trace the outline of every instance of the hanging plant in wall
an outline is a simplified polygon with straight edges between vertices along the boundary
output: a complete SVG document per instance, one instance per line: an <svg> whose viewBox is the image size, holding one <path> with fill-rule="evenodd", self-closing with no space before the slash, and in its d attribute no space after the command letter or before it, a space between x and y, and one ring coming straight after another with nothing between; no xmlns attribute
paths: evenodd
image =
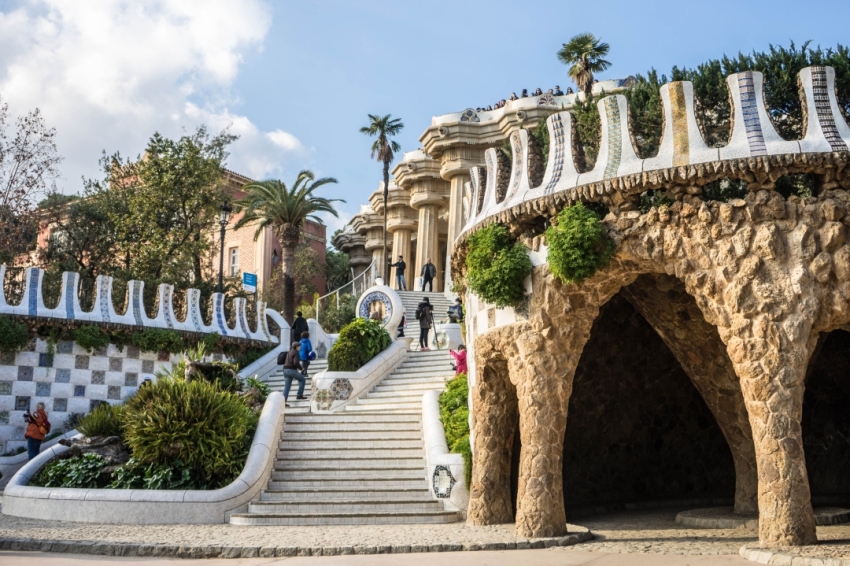
<svg viewBox="0 0 850 566"><path fill-rule="evenodd" d="M467 283L470 290L484 301L498 307L515 306L523 301L525 293L524 280L531 274L532 266L525 245L512 239L507 228L500 224L491 224L469 236L469 251L466 257Z"/></svg>
<svg viewBox="0 0 850 566"><path fill-rule="evenodd" d="M597 213L579 202L562 210L545 233L548 250L548 261L550 270L555 277L566 283L578 283L590 277L599 269L606 267L609 263L614 251L614 243L607 234L600 217Z"/></svg>

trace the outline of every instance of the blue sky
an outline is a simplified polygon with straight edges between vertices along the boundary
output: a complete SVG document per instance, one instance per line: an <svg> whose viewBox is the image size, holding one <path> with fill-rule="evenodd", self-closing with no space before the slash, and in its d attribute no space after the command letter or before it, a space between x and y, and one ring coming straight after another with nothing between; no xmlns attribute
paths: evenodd
<svg viewBox="0 0 850 566"><path fill-rule="evenodd" d="M289 182L302 167L340 180L325 194L349 201L341 207L345 221L379 184L380 166L369 158L369 139L358 132L368 113L392 113L407 125L398 140L406 152L417 148L419 136L434 115L490 104L524 88L568 86L565 68L554 54L572 35L589 30L611 44L612 68L599 78L625 77L654 67L667 73L672 65L693 66L709 58L810 39L824 47L849 42L850 3L838 1L810 2L579 2L433 1L425 3L378 1L151 0L139 1L0 0L0 95L18 114L39 105L49 123L59 130L59 149L66 157L58 186L68 194L81 190L80 176L97 175L96 163L102 149L136 156L153 130L174 136L207 122L213 130L228 126L243 137L232 149L230 168L255 177L279 177Z"/></svg>

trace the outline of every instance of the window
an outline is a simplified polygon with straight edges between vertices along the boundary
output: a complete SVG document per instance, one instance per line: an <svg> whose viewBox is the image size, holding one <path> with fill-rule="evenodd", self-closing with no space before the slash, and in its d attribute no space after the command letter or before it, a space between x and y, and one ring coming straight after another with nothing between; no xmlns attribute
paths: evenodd
<svg viewBox="0 0 850 566"><path fill-rule="evenodd" d="M231 248L229 254L230 276L233 277L238 275L239 271L239 248L238 247L234 248Z"/></svg>

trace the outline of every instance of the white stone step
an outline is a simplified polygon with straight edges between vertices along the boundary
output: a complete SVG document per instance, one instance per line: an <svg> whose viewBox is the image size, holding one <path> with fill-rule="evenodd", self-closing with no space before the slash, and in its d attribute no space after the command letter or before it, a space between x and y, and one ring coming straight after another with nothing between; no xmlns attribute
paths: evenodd
<svg viewBox="0 0 850 566"><path fill-rule="evenodd" d="M412 390L390 391L383 390L370 392L365 395L365 399L394 399L398 400L405 399L410 400L421 399L425 392L432 390L437 391L442 391L443 387L436 385L429 388Z"/></svg>
<svg viewBox="0 0 850 566"><path fill-rule="evenodd" d="M270 491L274 490L292 492L299 491L324 490L352 492L359 489L381 491L403 489L427 489L427 484L423 478L424 473L413 474L407 473L390 476L386 473L373 477L361 475L354 479L347 477L314 477L304 472L272 472L280 477L278 478L273 477L268 486Z"/></svg>
<svg viewBox="0 0 850 566"><path fill-rule="evenodd" d="M425 459L421 455L417 457L374 457L347 458L337 457L332 459L328 458L312 459L297 459L276 460L274 469L282 471L303 470L321 471L326 470L346 471L359 470L363 471L376 470L386 470L390 469L399 471L412 469L422 474L425 466Z"/></svg>
<svg viewBox="0 0 850 566"><path fill-rule="evenodd" d="M231 524L238 525L298 526L349 524L378 525L389 524L415 524L438 523L451 523L459 520L459 513L446 511L435 511L431 512L403 512L381 513L368 512L330 513L325 514L303 513L245 513L233 514L230 520Z"/></svg>
<svg viewBox="0 0 850 566"><path fill-rule="evenodd" d="M346 406L346 412L362 412L379 410L389 412L407 414L411 414L422 410L422 405L421 400L417 402L403 402L380 404L369 403L369 404L351 404Z"/></svg>
<svg viewBox="0 0 850 566"><path fill-rule="evenodd" d="M422 487L414 487L406 488L402 487L390 489L359 489L353 486L349 489L335 489L325 486L321 488L311 487L295 489L288 485L286 490L275 491L265 490L260 494L260 501L291 501L304 500L318 502L345 500L365 501L374 500L427 500L432 498L431 491Z"/></svg>
<svg viewBox="0 0 850 566"><path fill-rule="evenodd" d="M353 470L336 467L337 468L311 469L306 468L274 469L271 473L271 479L276 481L283 482L282 487L287 481L305 482L303 481L316 482L309 485L320 485L323 480L351 480ZM359 469L356 473L355 485L371 479L380 484L383 480L389 486L399 485L399 481L405 482L412 481L414 486L422 486L424 474L424 465L420 468L396 468L388 470L383 468L367 469ZM271 489L280 489L271 485ZM361 483L365 487L367 483Z"/></svg>
<svg viewBox="0 0 850 566"><path fill-rule="evenodd" d="M380 384L373 389L370 393L387 392L408 392L419 391L423 392L433 390L444 390L445 384L441 381L437 382L431 383L401 384L396 383L384 384Z"/></svg>
<svg viewBox="0 0 850 566"><path fill-rule="evenodd" d="M371 393L356 400L354 404L374 404L378 405L387 404L405 403L419 401L421 404L422 394L417 392L413 392L409 394L403 395L372 397Z"/></svg>
<svg viewBox="0 0 850 566"><path fill-rule="evenodd" d="M370 422L359 425L351 423L329 423L303 424L299 423L295 424L284 423L284 439L287 432L292 432L301 434L310 432L321 433L332 433L337 432L346 433L357 431L371 432L377 435L386 430L391 423L393 430L406 432L415 431L421 435L421 426L418 422L414 423L404 423ZM414 412L404 413L386 413L385 411L386 416L416 416ZM360 411L368 411L361 407ZM351 413L342 412L345 414L351 415ZM309 413L302 416L311 416ZM293 417L303 415L290 415ZM421 414L421 405L419 411Z"/></svg>
<svg viewBox="0 0 850 566"><path fill-rule="evenodd" d="M358 425L372 423L416 423L417 425L421 423L421 415L409 416L402 416L379 414L354 416L343 413L332 413L330 414L313 414L307 417L300 416L286 419L286 424L324 424L357 423ZM389 428L394 428L394 424Z"/></svg>
<svg viewBox="0 0 850 566"><path fill-rule="evenodd" d="M315 442L337 442L341 443L365 441L380 440L404 442L417 441L421 443L423 439L421 429L417 428L412 430L388 430L376 431L362 430L358 428L342 431L319 431L307 430L303 432L295 432L288 430L281 435L282 442L300 442L304 441Z"/></svg>
<svg viewBox="0 0 850 566"><path fill-rule="evenodd" d="M292 460L305 461L320 459L332 460L336 462L343 461L374 459L386 459L396 461L405 458L422 458L426 455L422 446L410 448L388 446L379 448L373 447L340 449L336 448L289 448L279 449L276 456L279 461L279 465L284 466Z"/></svg>
<svg viewBox="0 0 850 566"><path fill-rule="evenodd" d="M341 440L331 437L324 439L312 437L308 440L294 440L289 437L279 443L278 450L370 450L374 449L381 450L414 450L423 448L423 438L414 438L407 440L382 438L376 435L371 438Z"/></svg>
<svg viewBox="0 0 850 566"><path fill-rule="evenodd" d="M447 377L417 377L394 377L385 379L378 385L394 385L392 386L410 384L429 384L436 383L444 386L447 380Z"/></svg>
<svg viewBox="0 0 850 566"><path fill-rule="evenodd" d="M435 499L431 500L364 500L345 499L336 501L316 501L312 500L296 501L257 501L249 504L249 513L348 513L352 512L363 513L424 512L443 510L442 502Z"/></svg>

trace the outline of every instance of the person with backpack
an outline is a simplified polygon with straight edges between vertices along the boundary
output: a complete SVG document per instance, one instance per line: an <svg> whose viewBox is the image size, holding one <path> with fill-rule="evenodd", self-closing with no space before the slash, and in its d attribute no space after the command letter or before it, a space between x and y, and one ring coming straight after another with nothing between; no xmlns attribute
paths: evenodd
<svg viewBox="0 0 850 566"><path fill-rule="evenodd" d="M429 287L429 292L433 292L433 281L436 276L436 266L432 263L431 258L428 258L425 264L423 265L420 276L422 277L422 292L425 292L425 286L428 285Z"/></svg>
<svg viewBox="0 0 850 566"><path fill-rule="evenodd" d="M428 338L430 329L433 324L433 306L431 305L428 297L424 297L422 302L418 304L415 314L416 317L419 322L420 332L420 338L419 343L420 347L420 351L428 351Z"/></svg>
<svg viewBox="0 0 850 566"><path fill-rule="evenodd" d="M299 355L300 364L302 368L302 373L305 378L308 374L308 369L310 362L316 358L316 354L313 350L311 342L309 339L309 332L304 331L301 335Z"/></svg>
<svg viewBox="0 0 850 566"><path fill-rule="evenodd" d="M402 255L399 255L397 263L390 263L390 267L396 267L397 290L407 291L406 287L405 274L406 264L404 260Z"/></svg>
<svg viewBox="0 0 850 566"><path fill-rule="evenodd" d="M279 363L282 355L283 357L283 371L285 380L285 384L283 393L285 401L287 401L293 379L299 382L296 399L302 400L306 398L303 395L307 378L300 370L300 353L301 341L296 341L291 344L291 349L287 352L281 352L278 357Z"/></svg>
<svg viewBox="0 0 850 566"><path fill-rule="evenodd" d="M27 424L25 435L27 442L27 449L29 460L33 459L39 454L42 442L51 429L51 425L48 419L44 403L40 402L36 404L36 411L31 414L27 411L24 415L24 419Z"/></svg>

